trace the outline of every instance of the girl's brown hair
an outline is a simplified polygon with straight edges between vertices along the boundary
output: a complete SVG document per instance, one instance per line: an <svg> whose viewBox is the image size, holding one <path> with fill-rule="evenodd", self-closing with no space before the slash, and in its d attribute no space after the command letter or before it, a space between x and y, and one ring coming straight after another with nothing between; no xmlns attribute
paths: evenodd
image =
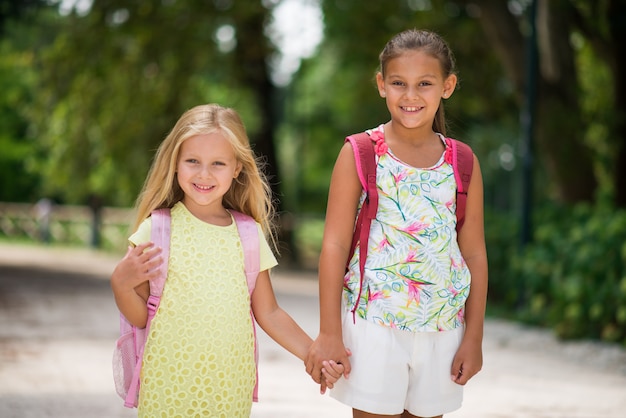
<svg viewBox="0 0 626 418"><path fill-rule="evenodd" d="M435 58L440 62L443 78L447 79L450 75L455 74L455 60L452 52L445 40L437 34L432 32L423 30L411 29L402 32L394 36L384 47L379 56L380 65L379 70L384 79L386 67L388 62L393 59L408 51L420 50ZM443 103L440 102L433 124L433 130L446 136L446 124Z"/></svg>
<svg viewBox="0 0 626 418"><path fill-rule="evenodd" d="M269 238L276 250L274 210L270 185L262 170L262 162L255 155L251 148L245 127L238 113L233 109L214 104L207 104L194 107L185 112L158 148L154 160L136 204L137 214L133 230L136 230L154 209L172 207L185 196L178 182L176 171L181 145L184 141L194 136L219 132L230 142L237 160L242 164L242 169L223 198L223 207L244 213L254 218L261 226L267 238Z"/></svg>

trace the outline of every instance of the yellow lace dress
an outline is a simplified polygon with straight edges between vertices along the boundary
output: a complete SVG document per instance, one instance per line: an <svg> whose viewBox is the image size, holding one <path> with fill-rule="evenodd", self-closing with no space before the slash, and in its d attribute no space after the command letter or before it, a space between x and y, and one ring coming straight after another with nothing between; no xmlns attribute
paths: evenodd
<svg viewBox="0 0 626 418"><path fill-rule="evenodd" d="M250 417L255 379L254 343L250 313L250 303L243 265L242 247L234 220L230 226L224 227L208 224L195 218L180 201L172 209L170 256L166 283L159 308L152 323L145 349L138 409L138 417L204 417L227 418ZM274 267L277 263L259 227L261 271ZM151 223L148 218L129 239L135 245L149 240Z"/></svg>

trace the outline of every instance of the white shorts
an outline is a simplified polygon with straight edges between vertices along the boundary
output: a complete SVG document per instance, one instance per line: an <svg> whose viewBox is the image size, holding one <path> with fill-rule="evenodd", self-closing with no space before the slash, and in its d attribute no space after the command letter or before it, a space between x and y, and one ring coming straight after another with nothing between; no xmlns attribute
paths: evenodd
<svg viewBox="0 0 626 418"><path fill-rule="evenodd" d="M451 381L451 365L463 336L464 328L460 327L452 331L434 332L411 332L378 325L358 317L355 324L352 315L349 311L343 318L343 337L345 346L352 351L351 361L351 372L348 379L341 378L330 392L331 397L355 409L374 414L394 415L400 414L405 410L414 415L422 417L432 417L453 411L461 407L463 396L463 387Z"/></svg>

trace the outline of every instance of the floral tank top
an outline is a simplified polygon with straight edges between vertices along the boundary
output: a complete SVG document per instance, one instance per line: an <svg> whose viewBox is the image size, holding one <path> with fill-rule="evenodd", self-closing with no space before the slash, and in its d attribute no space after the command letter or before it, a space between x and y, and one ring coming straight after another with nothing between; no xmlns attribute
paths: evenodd
<svg viewBox="0 0 626 418"><path fill-rule="evenodd" d="M357 245L344 280L344 300L349 310L356 308L355 314L362 318L384 326L415 332L433 332L451 330L464 324L464 306L470 290L470 273L461 254L457 241L456 226L456 185L448 147L434 167L426 168L415 168L404 163L393 155L384 142L384 133L382 125L369 132L373 139L378 139L376 177L379 199L377 214L371 225L364 275L361 288L359 265L359 249ZM359 207L359 211L364 198L363 193Z"/></svg>

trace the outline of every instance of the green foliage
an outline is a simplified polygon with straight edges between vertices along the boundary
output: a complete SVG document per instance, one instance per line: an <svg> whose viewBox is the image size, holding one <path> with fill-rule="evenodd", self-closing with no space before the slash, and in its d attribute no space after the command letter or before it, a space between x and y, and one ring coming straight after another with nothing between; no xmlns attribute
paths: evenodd
<svg viewBox="0 0 626 418"><path fill-rule="evenodd" d="M488 258L489 277L488 296L488 304L507 307L515 306L518 296L519 289L511 278L511 261L515 259L519 246L519 220L509 212L490 210L485 211L485 236Z"/></svg>
<svg viewBox="0 0 626 418"><path fill-rule="evenodd" d="M297 222L295 233L296 248L298 248L299 257L299 261L302 268L317 269L323 236L324 224L324 218L303 217Z"/></svg>
<svg viewBox="0 0 626 418"><path fill-rule="evenodd" d="M517 308L517 314L522 320L553 328L560 338L591 338L626 344L626 211L580 204L572 209L554 206L545 208L535 214L535 240L520 253L514 252L515 246L505 244L511 237L505 221L499 218L496 228L487 228L487 235L490 265L490 302Z"/></svg>
<svg viewBox="0 0 626 418"><path fill-rule="evenodd" d="M200 103L216 102L237 108L248 125L249 131L259 124L250 89L235 82L231 53L221 52L215 36L217 29L232 22L235 10L218 2L129 2L114 0L96 0L87 14L62 16L57 13L41 20L38 39L50 39L40 47L36 63L39 75L38 96L31 113L32 134L47 157L36 167L45 180L44 191L47 195L61 196L66 203L84 203L92 196L99 196L106 205L128 206L132 204L144 180L156 148L185 110Z"/></svg>
<svg viewBox="0 0 626 418"><path fill-rule="evenodd" d="M28 122L27 115L27 104L33 100L35 75L30 67L33 60L33 55L32 51L16 50L11 42L4 41L0 43L0 98L0 154L0 201L28 202L36 199L40 178L32 169L37 153L36 144L27 139Z"/></svg>

